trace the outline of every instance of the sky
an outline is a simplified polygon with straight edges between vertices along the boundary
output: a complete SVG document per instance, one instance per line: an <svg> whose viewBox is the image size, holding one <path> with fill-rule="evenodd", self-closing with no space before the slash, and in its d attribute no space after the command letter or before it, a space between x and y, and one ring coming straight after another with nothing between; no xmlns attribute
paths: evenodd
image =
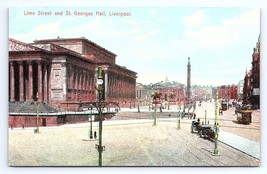
<svg viewBox="0 0 267 174"><path fill-rule="evenodd" d="M188 56L191 62L191 84L196 85L210 85L215 86L237 84L239 81L244 79L246 69L251 69L251 65L253 50L260 34L260 8L203 8L199 7L195 8L149 7L141 7L137 8L131 7L115 8L117 7L102 8L98 7L84 8L56 8L34 7L32 8L9 8L9 37L26 43L30 43L37 39L67 38L74 38L84 37L96 43L117 55L116 59L116 63L133 71L137 72L137 82L148 84L164 81L166 77L171 81L177 81L186 85ZM129 16L113 16L109 15L119 12L130 14ZM43 12L51 12L52 15L39 15L38 11ZM105 12L106 16L99 16L95 14L98 12ZM54 12L63 12L62 16L56 16ZM33 11L35 15L30 15ZM81 15L86 13L91 15Z"/></svg>

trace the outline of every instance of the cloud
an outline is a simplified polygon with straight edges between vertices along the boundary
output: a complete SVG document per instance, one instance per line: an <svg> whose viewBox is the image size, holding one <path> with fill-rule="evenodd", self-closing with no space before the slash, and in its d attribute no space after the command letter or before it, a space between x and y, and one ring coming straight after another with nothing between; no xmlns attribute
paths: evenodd
<svg viewBox="0 0 267 174"><path fill-rule="evenodd" d="M160 17L158 20L159 23L163 23L169 21L170 17Z"/></svg>
<svg viewBox="0 0 267 174"><path fill-rule="evenodd" d="M225 19L221 21L220 25L204 25L206 21L211 19L205 19L203 12L199 11L192 15L183 18L183 22L186 28L184 35L187 38L192 39L197 41L198 46L203 47L210 47L210 48L222 46L227 46L229 47L238 44L243 44L239 42L243 39L248 37L247 34L250 33L256 33L260 31L255 31L255 25L260 25L259 20L259 10L250 10L252 11L247 11L233 18Z"/></svg>
<svg viewBox="0 0 267 174"><path fill-rule="evenodd" d="M54 23L43 24L35 27L32 29L33 34L34 33L45 33L57 31L59 28L59 24L60 26L61 22L56 22Z"/></svg>
<svg viewBox="0 0 267 174"><path fill-rule="evenodd" d="M149 11L149 14L151 15L155 15L159 12L158 11L157 9L153 9Z"/></svg>
<svg viewBox="0 0 267 174"><path fill-rule="evenodd" d="M150 35L155 35L161 32L160 31L159 29L155 29L155 30L148 31L147 34Z"/></svg>
<svg viewBox="0 0 267 174"><path fill-rule="evenodd" d="M121 23L134 25L139 25L140 23L141 22L133 19L125 19L121 21L123 22Z"/></svg>
<svg viewBox="0 0 267 174"><path fill-rule="evenodd" d="M245 72L243 68L227 68L229 69L225 68L223 69L218 69L209 71L208 74L213 74L211 75L218 74L225 74L240 73Z"/></svg>
<svg viewBox="0 0 267 174"><path fill-rule="evenodd" d="M182 21L186 29L191 30L196 30L203 26L205 24L206 18L202 10L198 10L197 12L193 14L188 16L182 17Z"/></svg>

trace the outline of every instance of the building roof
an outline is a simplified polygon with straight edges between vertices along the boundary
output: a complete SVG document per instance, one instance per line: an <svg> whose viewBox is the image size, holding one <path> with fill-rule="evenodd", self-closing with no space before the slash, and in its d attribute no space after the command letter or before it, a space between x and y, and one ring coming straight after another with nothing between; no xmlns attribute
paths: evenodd
<svg viewBox="0 0 267 174"><path fill-rule="evenodd" d="M39 43L37 44L46 43L56 42L63 41L76 41L74 40L78 41L76 40L84 41L89 44L94 46L105 52L109 54L111 54L111 55L116 57L117 55L114 53L99 45L95 43L90 40L86 39L85 37L77 38L59 38L59 37L55 39L48 39L34 40L34 43Z"/></svg>

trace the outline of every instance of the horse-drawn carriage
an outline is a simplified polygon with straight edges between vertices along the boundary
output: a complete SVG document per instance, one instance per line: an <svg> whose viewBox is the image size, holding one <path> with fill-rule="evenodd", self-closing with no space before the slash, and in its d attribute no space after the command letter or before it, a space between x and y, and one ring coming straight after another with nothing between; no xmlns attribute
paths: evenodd
<svg viewBox="0 0 267 174"><path fill-rule="evenodd" d="M237 120L239 123L246 124L250 124L252 122L252 118L251 115L252 111L250 110L239 110L236 112L237 116Z"/></svg>
<svg viewBox="0 0 267 174"><path fill-rule="evenodd" d="M200 132L199 133L199 134L201 138L214 139L215 135L215 133L213 129L212 129L210 125L202 125L201 128Z"/></svg>
<svg viewBox="0 0 267 174"><path fill-rule="evenodd" d="M240 107L242 106L237 107L235 113L237 116L237 120L239 123L246 124L250 124L252 121L252 106L250 105L243 105L245 106Z"/></svg>
<svg viewBox="0 0 267 174"><path fill-rule="evenodd" d="M192 121L191 128L191 133L198 132L199 133L201 129L201 125L199 120L197 121Z"/></svg>
<svg viewBox="0 0 267 174"><path fill-rule="evenodd" d="M193 133L197 132L200 136L201 138L214 139L215 135L215 133L213 129L212 129L210 125L201 125L199 120L197 121L192 121L191 128L191 133Z"/></svg>
<svg viewBox="0 0 267 174"><path fill-rule="evenodd" d="M227 109L227 102L226 101L222 101L221 104L221 109L222 111L226 111Z"/></svg>

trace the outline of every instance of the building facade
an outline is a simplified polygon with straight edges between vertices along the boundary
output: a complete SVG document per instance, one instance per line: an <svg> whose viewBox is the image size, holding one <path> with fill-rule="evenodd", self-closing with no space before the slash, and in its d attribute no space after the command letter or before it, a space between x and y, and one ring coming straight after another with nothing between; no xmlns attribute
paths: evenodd
<svg viewBox="0 0 267 174"><path fill-rule="evenodd" d="M260 36L258 39L258 43L257 41L256 46L253 51L252 58L252 66L251 83L251 87L252 93L251 100L251 104L257 107L257 109L260 105Z"/></svg>
<svg viewBox="0 0 267 174"><path fill-rule="evenodd" d="M109 102L117 102L120 107L128 107L131 102L136 100L136 83L137 73L122 66L116 65L116 54L113 53L91 41L83 37L81 38L64 38L36 40L32 43L24 43L14 39L9 39L9 101L12 103L29 103L37 101L41 103L49 105L61 111L77 111L81 102L92 102L96 101L97 97L96 81L97 77L97 67L102 65L103 75L104 101ZM16 110L10 110L10 112L16 112Z"/></svg>
<svg viewBox="0 0 267 174"><path fill-rule="evenodd" d="M195 86L190 87L192 88L192 97L194 101L206 101L211 100L213 96L212 95L212 87L207 87Z"/></svg>
<svg viewBox="0 0 267 174"><path fill-rule="evenodd" d="M50 103L61 108L64 108L63 102L96 101L96 72L97 66L101 65L103 70L104 80L105 101L119 102L122 107L127 105L131 100L135 100L136 73L124 67L120 66L115 63L116 55L102 47L84 38L59 39L35 40L33 44L28 44L12 39L9 40L9 62L10 78L9 101L33 101L37 99L37 93L40 102Z"/></svg>
<svg viewBox="0 0 267 174"><path fill-rule="evenodd" d="M247 72L246 73L244 78L243 97L243 104L251 104L255 107L253 108L260 108L260 37L259 37L255 48L253 49L252 60L252 68Z"/></svg>
<svg viewBox="0 0 267 174"><path fill-rule="evenodd" d="M244 84L244 80L240 80L237 85L238 100L239 101L241 101L243 98L243 92Z"/></svg>
<svg viewBox="0 0 267 174"><path fill-rule="evenodd" d="M166 82L162 82L154 84L153 87L154 92L161 93L161 99L162 101L166 101L172 104L184 105L185 99L186 101L185 90L185 85L182 84L177 82L172 81L174 82L164 81Z"/></svg>
<svg viewBox="0 0 267 174"><path fill-rule="evenodd" d="M231 85L223 85L218 88L218 98L224 100L236 100L238 99L238 95L237 91L238 89L237 85L233 85L235 84Z"/></svg>

